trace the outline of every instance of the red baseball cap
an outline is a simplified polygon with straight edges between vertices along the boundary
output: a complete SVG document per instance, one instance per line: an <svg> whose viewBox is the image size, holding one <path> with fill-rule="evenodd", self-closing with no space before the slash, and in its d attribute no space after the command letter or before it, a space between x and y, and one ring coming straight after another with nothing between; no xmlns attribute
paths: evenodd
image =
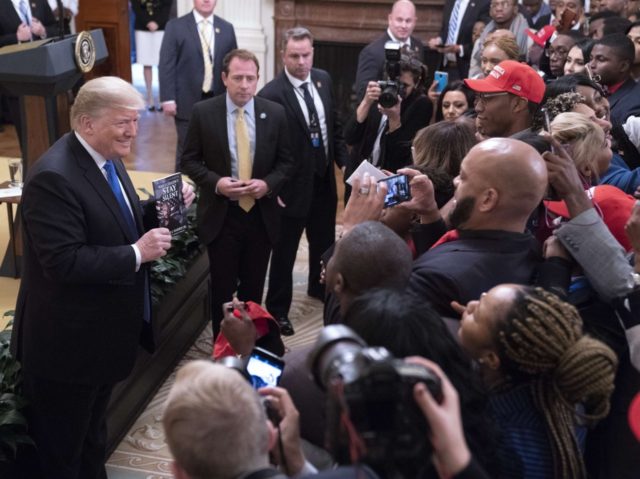
<svg viewBox="0 0 640 479"><path fill-rule="evenodd" d="M547 25L536 31L529 29L526 30L526 34L537 44L543 48L547 41L555 33L556 29L553 25Z"/></svg>
<svg viewBox="0 0 640 479"><path fill-rule="evenodd" d="M623 246L626 251L631 251L632 247L631 243L625 232L624 228L630 217L636 202L635 198L619 189L611 185L600 185L590 188L587 192L596 208L600 214L601 218L617 241ZM567 207L564 201L544 201L548 210L557 215L566 218L571 218Z"/></svg>
<svg viewBox="0 0 640 479"><path fill-rule="evenodd" d="M511 60L505 60L494 67L487 77L483 79L465 79L464 82L469 88L477 92L484 93L490 93L507 92L526 99L531 102L539 104L543 98L545 90L545 86L544 82L538 73L532 68L524 63Z"/></svg>

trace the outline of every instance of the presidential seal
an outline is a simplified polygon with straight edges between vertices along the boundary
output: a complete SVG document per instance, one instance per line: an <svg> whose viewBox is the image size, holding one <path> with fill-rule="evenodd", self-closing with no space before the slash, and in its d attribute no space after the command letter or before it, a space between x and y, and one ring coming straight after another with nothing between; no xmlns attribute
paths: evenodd
<svg viewBox="0 0 640 479"><path fill-rule="evenodd" d="M79 70L85 73L91 71L95 63L96 57L96 53L95 44L91 35L88 31L82 31L77 35L75 45L75 60Z"/></svg>

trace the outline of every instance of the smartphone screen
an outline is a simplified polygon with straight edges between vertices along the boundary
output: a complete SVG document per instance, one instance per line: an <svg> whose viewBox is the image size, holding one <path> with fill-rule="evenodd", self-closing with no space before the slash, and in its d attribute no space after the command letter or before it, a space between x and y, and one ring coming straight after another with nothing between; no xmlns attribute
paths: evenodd
<svg viewBox="0 0 640 479"><path fill-rule="evenodd" d="M396 175L381 180L377 183L386 182L387 184L387 193L385 197L384 206L385 208L393 206L411 199L409 180L406 175Z"/></svg>
<svg viewBox="0 0 640 479"><path fill-rule="evenodd" d="M434 79L437 83L436 92L441 94L443 90L444 90L448 83L448 72L436 71L434 74Z"/></svg>
<svg viewBox="0 0 640 479"><path fill-rule="evenodd" d="M281 358L266 350L259 348L254 348L249 358L247 365L247 371L251 377L252 383L255 389L268 386L274 387L278 385L280 379L284 368L284 362Z"/></svg>

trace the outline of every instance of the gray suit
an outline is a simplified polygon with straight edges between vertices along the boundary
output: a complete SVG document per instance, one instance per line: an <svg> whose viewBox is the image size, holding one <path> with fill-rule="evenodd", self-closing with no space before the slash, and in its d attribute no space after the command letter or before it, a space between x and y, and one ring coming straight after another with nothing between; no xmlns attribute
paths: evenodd
<svg viewBox="0 0 640 479"><path fill-rule="evenodd" d="M193 11L183 16L169 21L166 26L161 48L159 70L160 102L175 101L177 106L177 111L175 119L178 138L176 164L178 166L189 121L194 104L203 98L202 84L204 77L204 68L203 53L198 30ZM214 15L213 27L215 36L213 66L213 95L217 95L226 91L221 78L222 63L226 54L237 47L235 32L232 24Z"/></svg>

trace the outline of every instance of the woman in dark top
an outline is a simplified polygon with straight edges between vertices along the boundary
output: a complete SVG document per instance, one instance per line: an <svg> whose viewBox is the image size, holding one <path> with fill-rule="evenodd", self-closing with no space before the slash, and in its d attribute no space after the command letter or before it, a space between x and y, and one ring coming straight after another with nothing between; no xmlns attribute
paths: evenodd
<svg viewBox="0 0 640 479"><path fill-rule="evenodd" d="M365 158L379 168L393 172L412 163L411 152L411 143L417 131L428 125L433 109L431 102L424 94L427 69L419 60L403 54L400 64L400 74L397 82L401 84L399 102L389 108L383 108L378 102L382 91L377 82L369 82L364 98L345 127L345 137L347 144L352 147L349 163L346 168L345 179L349 176Z"/></svg>
<svg viewBox="0 0 640 479"><path fill-rule="evenodd" d="M169 19L172 2L172 0L131 0L131 5L135 14L135 35L137 62L145 67L143 71L146 89L146 94L147 104L149 111L155 111L156 108L154 103L152 86L153 70L153 66L159 65L159 54L165 26Z"/></svg>

